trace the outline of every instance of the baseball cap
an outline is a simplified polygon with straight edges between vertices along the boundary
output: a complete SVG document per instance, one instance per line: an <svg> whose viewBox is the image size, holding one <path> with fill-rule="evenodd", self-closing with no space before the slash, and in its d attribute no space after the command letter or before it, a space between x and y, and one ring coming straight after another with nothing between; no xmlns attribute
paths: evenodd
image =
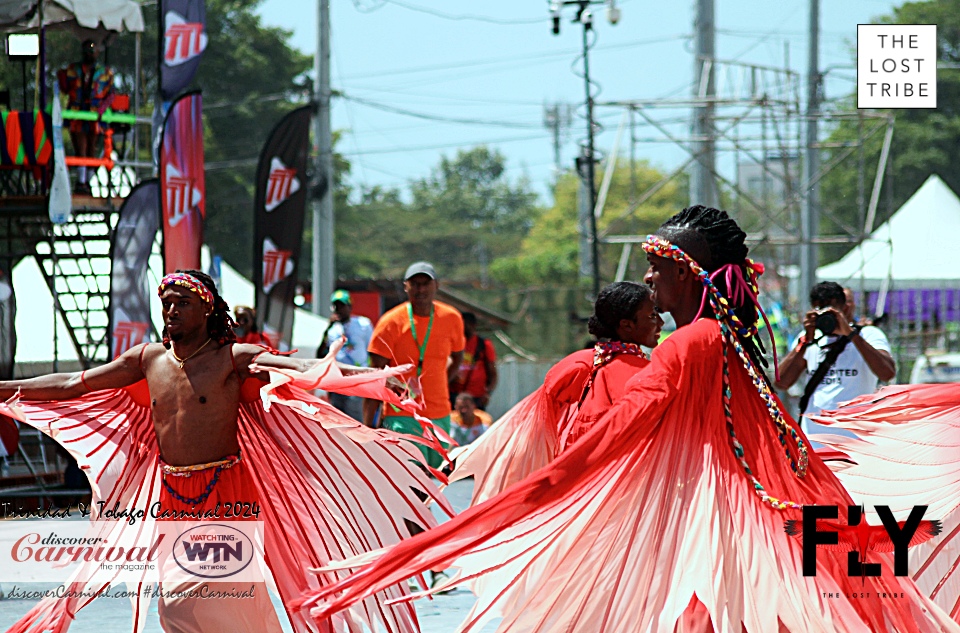
<svg viewBox="0 0 960 633"><path fill-rule="evenodd" d="M436 280L437 276L433 266L430 263L421 261L422 262L415 262L408 267L404 275L404 279L405 281L418 274L424 274L432 279Z"/></svg>
<svg viewBox="0 0 960 633"><path fill-rule="evenodd" d="M351 300L350 295L348 291L342 289L338 289L331 294L330 301L331 304L339 302L343 303L347 305L351 305Z"/></svg>

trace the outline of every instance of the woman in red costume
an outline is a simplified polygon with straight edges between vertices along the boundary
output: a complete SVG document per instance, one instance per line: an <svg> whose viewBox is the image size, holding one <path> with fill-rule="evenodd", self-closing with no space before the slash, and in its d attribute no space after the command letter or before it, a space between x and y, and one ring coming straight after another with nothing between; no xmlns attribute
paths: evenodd
<svg viewBox="0 0 960 633"><path fill-rule="evenodd" d="M547 464L591 428L624 393L626 382L650 362L640 345L652 348L657 345L663 322L654 305L649 287L633 282L617 282L604 287L599 294L588 327L590 334L599 339L594 348L575 352L557 363L546 375L544 385L528 396L509 411L478 439L457 455L451 481L474 476L473 505L494 496Z"/></svg>
<svg viewBox="0 0 960 633"><path fill-rule="evenodd" d="M881 562L881 577L848 577L847 551L818 550L814 577L803 574L801 541L785 533L784 520L801 520L801 507L808 504L849 505L853 501L820 458L807 452L807 441L795 422L785 416L761 368L757 321L756 277L763 269L746 258L745 235L725 212L694 205L670 219L644 245L651 266L645 278L660 309L671 312L679 327L654 353L650 364L631 381L624 395L595 426L551 463L489 501L471 508L454 519L391 548L345 561L344 566L362 567L353 576L303 597L315 617L323 618L377 590L430 567L442 565L461 569L449 584L471 582L479 597L461 630L476 630L493 617L501 617L500 632L589 631L593 633L699 631L770 632L955 631L959 628L907 578L894 576L891 556L878 553L870 562Z"/></svg>

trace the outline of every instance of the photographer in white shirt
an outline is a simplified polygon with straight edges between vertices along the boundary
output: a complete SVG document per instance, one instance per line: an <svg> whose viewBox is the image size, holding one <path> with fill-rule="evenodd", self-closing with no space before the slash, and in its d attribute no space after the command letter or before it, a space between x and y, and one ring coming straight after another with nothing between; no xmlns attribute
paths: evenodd
<svg viewBox="0 0 960 633"><path fill-rule="evenodd" d="M809 292L812 309L805 314L803 323L805 331L796 341L793 348L780 363L780 379L776 384L778 389L788 389L798 380L801 374L806 373L807 383L801 402L801 415L817 415L823 410L833 409L840 404L864 394L876 391L878 383L892 380L896 374L896 368L887 338L879 328L871 325L861 326L853 324L853 303L847 301L843 287L834 282L820 282ZM837 431L803 419L803 428L809 434Z"/></svg>

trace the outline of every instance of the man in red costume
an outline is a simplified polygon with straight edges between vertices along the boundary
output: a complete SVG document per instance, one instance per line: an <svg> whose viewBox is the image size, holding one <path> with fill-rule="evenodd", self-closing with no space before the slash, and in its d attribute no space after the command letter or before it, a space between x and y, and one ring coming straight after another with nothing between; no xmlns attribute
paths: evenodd
<svg viewBox="0 0 960 633"><path fill-rule="evenodd" d="M26 401L5 408L54 437L76 456L87 473L95 492L93 508L145 509L157 506L164 514L196 516L244 503L263 524L266 561L284 603L317 583L306 568L396 542L405 535L403 518L424 526L433 522L410 486L437 498L433 487L410 461L417 452L391 434L368 429L296 388L297 380L282 379L272 387L275 402L304 404L308 413L281 405L268 413L258 397L269 370L320 374L320 387L401 403L384 385L386 372L339 367L331 361L301 360L274 355L258 345L236 344L228 307L207 275L193 270L165 276L158 289L164 321L163 344L146 344L132 348L110 363L85 371L0 383L0 399L18 396ZM279 620L262 583L250 597L221 600L161 596L159 606L161 622L167 632L192 633L280 631ZM379 621L393 632L418 630L410 605L386 606L383 599L403 595L399 586L345 618L321 624L321 630L339 630ZM43 601L10 631L64 630L70 619L91 598ZM99 570L90 579L71 583L102 591L116 579ZM287 614L296 631L314 630L303 614L288 608ZM125 520L114 525L93 514L113 536L125 527ZM140 630L145 604L134 612L135 630ZM304 378L304 388L316 386ZM203 587L202 580L189 588Z"/></svg>
<svg viewBox="0 0 960 633"><path fill-rule="evenodd" d="M594 427L550 464L497 496L446 523L386 550L381 556L344 562L362 568L352 576L304 598L320 619L425 567L440 564L461 569L448 585L469 582L480 597L460 631L475 631L495 616L503 618L497 631L590 631L596 633L698 631L957 631L957 626L906 577L895 577L890 555L875 554L871 561L881 563L881 577L849 577L847 551L818 550L814 577L803 575L801 542L785 533L783 521L800 519L803 504L848 505L853 502L833 474L807 448L807 441L793 420L786 418L761 368L756 277L763 269L746 258L745 235L725 212L695 205L670 218L644 246L650 266L645 278L660 309L671 312L679 328L655 350L650 364L635 377L624 395Z"/></svg>

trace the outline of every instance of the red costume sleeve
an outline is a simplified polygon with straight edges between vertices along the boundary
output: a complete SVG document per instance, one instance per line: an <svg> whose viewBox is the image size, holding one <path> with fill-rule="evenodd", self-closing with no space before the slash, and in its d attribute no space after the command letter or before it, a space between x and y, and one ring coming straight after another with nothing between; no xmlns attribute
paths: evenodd
<svg viewBox="0 0 960 633"><path fill-rule="evenodd" d="M337 567L362 566L354 575L305 598L313 616L321 618L424 569L453 566L461 571L447 586L469 582L480 597L460 631L477 630L493 617L503 616L498 631L672 631L690 609L707 617L716 630L776 631L956 631L955 624L908 579L894 576L891 555L871 553L871 562L881 562L882 577L848 577L846 552L818 551L815 577L802 574L802 543L784 532L784 520L801 518L797 510L780 511L760 501L733 449L723 409L723 347L717 322L704 319L678 330L655 352L651 364L633 379L631 387L598 424L553 462L492 499L431 530L380 553L352 559ZM765 405L733 349L728 350L733 424L749 466L770 493L804 504L849 505L851 499L815 454L803 480L791 472Z"/></svg>
<svg viewBox="0 0 960 633"><path fill-rule="evenodd" d="M558 432L576 412L576 407L592 363L592 350L577 351L559 362L547 372L543 385L512 408L479 438L468 446L454 453L455 468L450 481L471 477L475 478L471 505L475 505L494 496L551 462L558 452Z"/></svg>

